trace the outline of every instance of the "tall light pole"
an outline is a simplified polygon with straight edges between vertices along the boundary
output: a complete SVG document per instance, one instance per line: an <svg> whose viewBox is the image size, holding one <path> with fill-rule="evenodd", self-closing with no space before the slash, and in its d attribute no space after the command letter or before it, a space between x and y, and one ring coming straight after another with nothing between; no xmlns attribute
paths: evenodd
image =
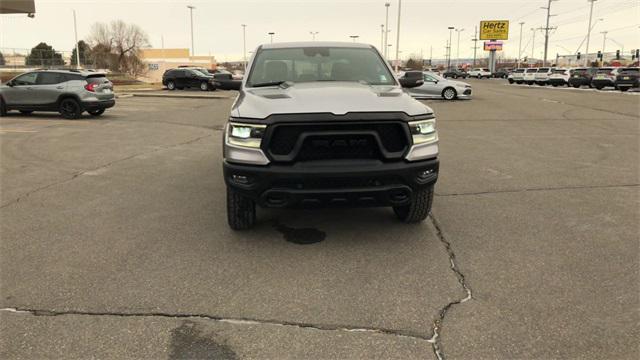
<svg viewBox="0 0 640 360"><path fill-rule="evenodd" d="M357 38L359 38L359 35L351 35L349 36L353 41L355 43Z"/></svg>
<svg viewBox="0 0 640 360"><path fill-rule="evenodd" d="M606 43L608 31L604 31L600 33L603 34L603 39L602 54L604 60L604 56Z"/></svg>
<svg viewBox="0 0 640 360"><path fill-rule="evenodd" d="M588 30L586 42L585 61L585 66L589 66L589 49L590 37L592 28L591 27L593 11L594 4L596 0L588 0L590 3L589 21L588 26Z"/></svg>
<svg viewBox="0 0 640 360"><path fill-rule="evenodd" d="M520 68L521 63L522 49L522 42L523 24L524 26L525 22L520 22L520 31L519 48L518 55L517 68Z"/></svg>
<svg viewBox="0 0 640 360"><path fill-rule="evenodd" d="M384 52L384 33L385 31L384 24L381 24L381 38L380 51Z"/></svg>
<svg viewBox="0 0 640 360"><path fill-rule="evenodd" d="M78 44L77 33L77 29L76 14L75 10L73 10L74 28L75 43L76 53L76 67L77 69L80 68L79 46Z"/></svg>
<svg viewBox="0 0 640 360"><path fill-rule="evenodd" d="M189 5L187 5L187 9L188 7L190 11L190 17L191 37L191 56L195 56L194 47L194 40L193 21L193 11L195 8L195 6Z"/></svg>
<svg viewBox="0 0 640 360"><path fill-rule="evenodd" d="M459 67L460 56L459 52L460 48L460 33L464 31L466 29L462 28L464 29L458 29L454 30L457 32L457 53L456 66Z"/></svg>
<svg viewBox="0 0 640 360"><path fill-rule="evenodd" d="M398 15L397 24L396 45L396 57L395 69L394 69L396 73L398 72L399 60L400 62L399 55L400 52L399 47L400 34L401 14L401 0L398 0Z"/></svg>
<svg viewBox="0 0 640 360"><path fill-rule="evenodd" d="M452 32L455 28L456 27L448 27L448 28L450 32L450 35L447 47L447 70L450 70L451 54L452 33Z"/></svg>
<svg viewBox="0 0 640 360"><path fill-rule="evenodd" d="M273 38L275 34L275 32L268 32L268 35L270 35L270 42L273 43Z"/></svg>
<svg viewBox="0 0 640 360"><path fill-rule="evenodd" d="M388 1L386 4L385 2L386 13L385 26L384 45L384 55L385 59L388 58L388 37L389 29L388 24L389 12L389 8L390 4Z"/></svg>
<svg viewBox="0 0 640 360"><path fill-rule="evenodd" d="M243 70L246 74L247 59L246 58L246 24L241 24L241 25L243 29Z"/></svg>
<svg viewBox="0 0 640 360"><path fill-rule="evenodd" d="M316 31L310 31L310 33L312 36L312 40L315 41L316 39L316 35L320 32Z"/></svg>
<svg viewBox="0 0 640 360"><path fill-rule="evenodd" d="M476 25L474 29L474 38L471 40L474 41L474 45L473 50L474 50L473 61L473 67L477 66L476 65L477 50L478 48L477 44L478 40L478 28Z"/></svg>
<svg viewBox="0 0 640 360"><path fill-rule="evenodd" d="M535 28L531 28L532 34L532 46L531 55L531 59L534 59L535 41L535 36L536 30Z"/></svg>

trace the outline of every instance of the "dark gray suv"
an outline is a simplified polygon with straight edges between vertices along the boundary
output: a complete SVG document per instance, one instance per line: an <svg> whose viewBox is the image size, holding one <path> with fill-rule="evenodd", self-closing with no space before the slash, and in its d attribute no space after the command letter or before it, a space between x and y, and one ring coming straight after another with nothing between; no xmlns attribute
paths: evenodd
<svg viewBox="0 0 640 360"><path fill-rule="evenodd" d="M115 99L112 83L106 78L105 74L87 71L61 70L39 70L19 75L0 87L0 115L4 116L8 111L17 110L27 115L35 111L53 111L58 112L66 119L78 119L85 110L93 116L98 116L104 113L105 109L115 106Z"/></svg>

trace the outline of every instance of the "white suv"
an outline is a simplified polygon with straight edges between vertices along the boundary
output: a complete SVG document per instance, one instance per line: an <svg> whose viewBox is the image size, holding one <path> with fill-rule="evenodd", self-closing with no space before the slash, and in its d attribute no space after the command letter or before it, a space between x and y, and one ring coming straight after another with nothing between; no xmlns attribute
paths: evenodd
<svg viewBox="0 0 640 360"><path fill-rule="evenodd" d="M524 74L526 69L522 68L517 68L519 69L516 69L509 75L508 80L510 84L513 84L514 82L518 84L522 84L524 80Z"/></svg>
<svg viewBox="0 0 640 360"><path fill-rule="evenodd" d="M535 78L537 71L538 73L538 68L527 68L525 71L523 79L523 82L529 85L533 85L535 82Z"/></svg>
<svg viewBox="0 0 640 360"><path fill-rule="evenodd" d="M535 82L539 85L543 86L546 85L553 70L553 68L539 68L537 72L535 74Z"/></svg>
<svg viewBox="0 0 640 360"><path fill-rule="evenodd" d="M555 87L560 86L564 86L568 85L568 81L570 76L570 69L556 68L552 70L546 83Z"/></svg>
<svg viewBox="0 0 640 360"><path fill-rule="evenodd" d="M469 77L477 77L478 79L485 78L491 78L492 74L489 70L490 69L481 68L477 68L468 72Z"/></svg>

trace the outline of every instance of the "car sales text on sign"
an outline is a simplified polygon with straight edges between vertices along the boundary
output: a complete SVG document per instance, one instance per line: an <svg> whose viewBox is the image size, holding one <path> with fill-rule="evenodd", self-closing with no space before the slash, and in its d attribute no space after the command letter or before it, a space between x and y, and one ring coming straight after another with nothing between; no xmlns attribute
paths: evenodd
<svg viewBox="0 0 640 360"><path fill-rule="evenodd" d="M509 24L509 20L494 20L490 21L480 21L480 40L508 40Z"/></svg>

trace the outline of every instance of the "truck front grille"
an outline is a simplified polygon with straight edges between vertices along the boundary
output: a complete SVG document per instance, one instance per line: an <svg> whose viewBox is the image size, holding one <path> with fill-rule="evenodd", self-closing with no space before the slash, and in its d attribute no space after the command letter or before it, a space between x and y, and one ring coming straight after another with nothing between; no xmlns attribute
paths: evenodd
<svg viewBox="0 0 640 360"><path fill-rule="evenodd" d="M334 123L320 124L278 124L271 126L266 135L266 150L274 161L305 161L339 159L371 159L392 160L401 158L409 147L409 136L407 124L399 121L381 122Z"/></svg>

